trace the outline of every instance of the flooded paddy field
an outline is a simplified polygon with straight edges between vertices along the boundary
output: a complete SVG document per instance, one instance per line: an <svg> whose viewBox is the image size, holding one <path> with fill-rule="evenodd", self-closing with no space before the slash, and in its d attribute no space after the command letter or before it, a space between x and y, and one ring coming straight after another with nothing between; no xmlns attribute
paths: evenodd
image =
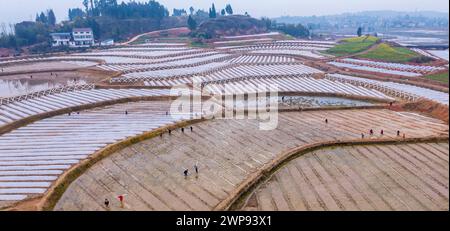
<svg viewBox="0 0 450 231"><path fill-rule="evenodd" d="M370 106L376 103L362 100L350 99L341 97L319 96L306 96L298 95L296 96L278 96L277 100L279 109L300 108L317 108L326 107L349 106L353 107L358 106ZM251 108L255 108L263 106L269 103L270 99L268 98L260 98L255 101L241 100L235 102L235 109Z"/></svg>
<svg viewBox="0 0 450 231"><path fill-rule="evenodd" d="M0 76L0 98L9 97L20 95L27 94L38 91L61 87L69 85L80 84L94 83L99 81L107 77L107 76L97 73L93 73L81 71L66 71L62 72L51 72L19 74Z"/></svg>

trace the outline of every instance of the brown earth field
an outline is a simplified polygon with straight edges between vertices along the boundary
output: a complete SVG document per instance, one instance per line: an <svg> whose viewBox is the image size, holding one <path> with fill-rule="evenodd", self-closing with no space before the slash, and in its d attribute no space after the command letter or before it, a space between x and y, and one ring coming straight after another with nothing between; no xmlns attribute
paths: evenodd
<svg viewBox="0 0 450 231"><path fill-rule="evenodd" d="M193 125L193 131L188 130L183 133L179 130L132 145L116 152L95 164L74 181L62 195L55 205L54 210L215 210L220 208L222 202L239 195L239 189L262 169L286 151L316 143L346 140L361 140L361 133L365 134L365 140L380 139L401 139L396 134L397 129L408 138L448 136L448 125L439 120L407 112L399 112L383 109L366 110L287 112L280 113L278 119L278 127L271 131L263 131L259 129L260 121L247 119L237 120L210 120ZM448 201L448 162L448 147L445 155L445 146L435 145L423 154L411 153L410 161L424 161L420 166L439 167L432 171L428 168L415 168L414 172L423 176L439 171L439 181L433 183L432 187L424 183L411 186L416 190L428 192L433 191L436 184L440 185L439 191L443 196L432 198L432 204L424 200L425 206L398 206L403 200L404 189L391 182L384 186L396 196L384 195L384 190L375 191L379 197L390 197L388 204L399 210L412 210L442 209L433 200ZM381 176L375 171L364 171L355 173L360 177L372 178ZM121 207L117 195L126 195L125 206ZM356 205L352 202L354 206L343 209L358 208L363 210L372 208ZM377 163L384 160L384 156L371 156ZM109 208L104 207L103 201L107 198L112 202ZM398 168L410 167L404 160ZM189 169L188 177L184 177L182 172ZM199 173L195 174L194 165L199 166ZM431 151L435 157L424 157ZM375 131L374 135L367 134L371 128ZM398 174L394 170L386 169L391 174ZM373 209L389 210L387 206ZM383 183L391 178L383 176ZM426 150L423 146L414 150ZM410 178L415 182L422 179ZM446 178L447 184L442 185ZM384 135L379 133L384 129Z"/></svg>
<svg viewBox="0 0 450 231"><path fill-rule="evenodd" d="M381 210L386 211L406 210L421 211L431 210L436 211L449 211L449 192L448 188L449 178L449 143L415 143L413 144L378 145L366 145L326 148L305 154L293 160L281 168L266 182L261 185L250 197L242 210L265 211L356 211L362 210L367 211Z"/></svg>

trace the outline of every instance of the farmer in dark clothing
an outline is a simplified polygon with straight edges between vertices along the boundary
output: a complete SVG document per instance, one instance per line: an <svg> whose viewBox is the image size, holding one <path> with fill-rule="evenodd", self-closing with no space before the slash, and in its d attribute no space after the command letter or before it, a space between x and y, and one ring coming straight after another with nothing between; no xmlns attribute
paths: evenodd
<svg viewBox="0 0 450 231"><path fill-rule="evenodd" d="M383 135L384 135L384 130L381 130L380 134Z"/></svg>
<svg viewBox="0 0 450 231"><path fill-rule="evenodd" d="M181 128L182 133L184 133L184 128Z"/></svg>
<svg viewBox="0 0 450 231"><path fill-rule="evenodd" d="M190 129L192 133L193 131L193 127L191 125Z"/></svg>
<svg viewBox="0 0 450 231"><path fill-rule="evenodd" d="M397 131L397 136L400 136L400 131Z"/></svg>
<svg viewBox="0 0 450 231"><path fill-rule="evenodd" d="M184 176L187 177L188 175L188 170L187 168L184 172Z"/></svg>
<svg viewBox="0 0 450 231"><path fill-rule="evenodd" d="M126 115L128 115L128 111L126 109L125 114Z"/></svg>
<svg viewBox="0 0 450 231"><path fill-rule="evenodd" d="M373 135L374 131L373 133L373 129L370 130L370 135Z"/></svg>
<svg viewBox="0 0 450 231"><path fill-rule="evenodd" d="M328 124L328 119L325 119L325 123Z"/></svg>
<svg viewBox="0 0 450 231"><path fill-rule="evenodd" d="M361 138L364 139L364 137L365 137L363 133L361 133Z"/></svg>
<svg viewBox="0 0 450 231"><path fill-rule="evenodd" d="M169 130L169 134L170 136L172 132L169 128L168 132Z"/></svg>
<svg viewBox="0 0 450 231"><path fill-rule="evenodd" d="M109 208L109 205L110 203L108 199L105 199L104 203L106 208Z"/></svg>
<svg viewBox="0 0 450 231"><path fill-rule="evenodd" d="M197 164L195 164L194 167L196 174L200 173L199 172Z"/></svg>

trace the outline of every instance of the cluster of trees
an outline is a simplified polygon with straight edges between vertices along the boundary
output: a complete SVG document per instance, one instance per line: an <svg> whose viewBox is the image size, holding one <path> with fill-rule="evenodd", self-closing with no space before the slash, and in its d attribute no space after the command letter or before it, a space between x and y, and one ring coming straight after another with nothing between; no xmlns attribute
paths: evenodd
<svg viewBox="0 0 450 231"><path fill-rule="evenodd" d="M36 44L41 43L46 43L50 41L50 35L51 31L55 30L56 26L56 17L54 12L52 9L46 10L48 11L37 13L36 16L35 21L25 21L14 25L10 25L10 29L11 30L7 31L5 25L2 25L2 30L0 34L0 47L11 48L16 49L23 46L27 46Z"/></svg>
<svg viewBox="0 0 450 231"><path fill-rule="evenodd" d="M86 13L80 8L75 8L73 9L69 9L68 14L69 21L73 21L77 19L78 18L82 18L86 17Z"/></svg>
<svg viewBox="0 0 450 231"><path fill-rule="evenodd" d="M231 5L229 4L227 4L225 8L220 11L221 16L229 15L233 15L233 9ZM211 7L210 9L209 7L209 18L215 18L217 17L217 13L214 2Z"/></svg>
<svg viewBox="0 0 450 231"><path fill-rule="evenodd" d="M206 12L202 10L198 10L195 14L195 16L200 17L202 17L217 18L217 14L215 5L214 2L210 8L209 7L209 12ZM189 7L190 14L187 21L188 26L191 31L193 31L197 28L198 24L194 17L193 18L195 10L193 7ZM222 16L229 15L233 15L233 9L231 5L227 4L225 8L220 11L220 15ZM186 13L186 11L182 11L178 10L177 12ZM182 16L180 15L175 15L175 10L177 9L174 9L174 16Z"/></svg>
<svg viewBox="0 0 450 231"><path fill-rule="evenodd" d="M196 30L197 28L197 22L193 17L192 15L189 15L187 22L188 24L188 28L192 31Z"/></svg>
<svg viewBox="0 0 450 231"><path fill-rule="evenodd" d="M2 32L0 36L0 47L13 48L15 49L19 47L32 45L34 44L48 42L50 38L49 34L52 29L49 25L41 22L22 22L14 25L14 33L10 33Z"/></svg>
<svg viewBox="0 0 450 231"><path fill-rule="evenodd" d="M290 23L292 24L282 23L278 23L274 20L272 20L268 18L262 18L261 20L265 25L267 29L273 30L277 30L294 37L298 37L305 38L310 36L311 35L309 29L301 24L296 24Z"/></svg>
<svg viewBox="0 0 450 231"><path fill-rule="evenodd" d="M41 12L40 14L36 14L36 18L35 21L41 23L46 24L51 26L55 26L56 24L56 17L53 10L51 9L50 9L45 12L47 13Z"/></svg>
<svg viewBox="0 0 450 231"><path fill-rule="evenodd" d="M306 27L301 24L277 24L276 26L275 24L275 29L284 33L290 35L294 37L305 38L310 36L310 31Z"/></svg>
<svg viewBox="0 0 450 231"><path fill-rule="evenodd" d="M111 17L117 19L144 18L150 18L161 19L165 17L170 16L168 10L162 5L154 0L152 0L143 3L139 2L131 1L127 3L123 2L120 4L118 4L117 0L83 0L83 4L85 8L85 12L87 16L95 17L102 16Z"/></svg>
<svg viewBox="0 0 450 231"><path fill-rule="evenodd" d="M187 15L187 13L185 9L175 9L174 7L172 16L180 16Z"/></svg>

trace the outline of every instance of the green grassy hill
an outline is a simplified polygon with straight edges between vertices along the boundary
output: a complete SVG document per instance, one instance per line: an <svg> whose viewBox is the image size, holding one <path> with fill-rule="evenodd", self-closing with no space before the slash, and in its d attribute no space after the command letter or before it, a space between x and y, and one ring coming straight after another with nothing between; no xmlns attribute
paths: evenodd
<svg viewBox="0 0 450 231"><path fill-rule="evenodd" d="M380 40L378 38L371 36L360 36L362 37L357 37L344 39L340 41L340 44L336 45L336 46L325 51L325 53L330 54L336 56L343 56L355 54L363 51L366 50Z"/></svg>
<svg viewBox="0 0 450 231"><path fill-rule="evenodd" d="M382 43L376 48L364 54L358 56L359 58L363 58L383 61L390 62L401 62L399 63L413 61L421 58L421 55L415 52L403 47L394 47L388 44L384 43Z"/></svg>

